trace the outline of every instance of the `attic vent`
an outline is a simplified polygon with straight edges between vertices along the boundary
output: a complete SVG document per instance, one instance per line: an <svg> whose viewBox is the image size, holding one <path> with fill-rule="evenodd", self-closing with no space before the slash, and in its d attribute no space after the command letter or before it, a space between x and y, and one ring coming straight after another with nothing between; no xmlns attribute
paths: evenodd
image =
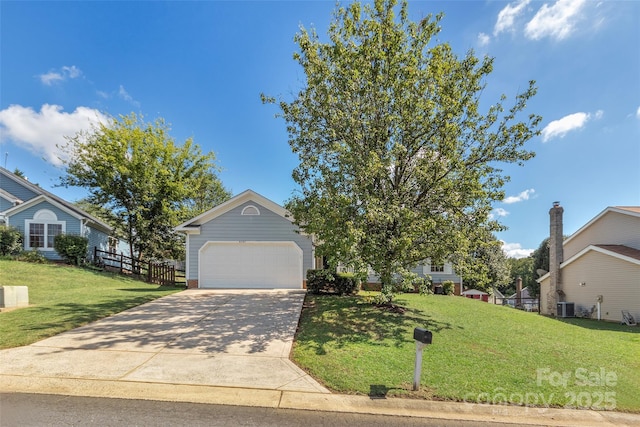
<svg viewBox="0 0 640 427"><path fill-rule="evenodd" d="M254 205L250 205L243 208L241 215L260 215L260 212L257 207L253 206Z"/></svg>

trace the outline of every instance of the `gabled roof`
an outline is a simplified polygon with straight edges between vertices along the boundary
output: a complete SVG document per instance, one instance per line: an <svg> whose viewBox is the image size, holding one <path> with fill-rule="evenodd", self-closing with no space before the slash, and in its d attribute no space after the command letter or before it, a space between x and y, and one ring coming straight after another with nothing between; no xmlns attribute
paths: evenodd
<svg viewBox="0 0 640 427"><path fill-rule="evenodd" d="M198 229L202 225L247 202L252 201L262 206L293 223L292 215L283 207L261 195L249 189L197 216L177 226L174 231L191 232Z"/></svg>
<svg viewBox="0 0 640 427"><path fill-rule="evenodd" d="M53 194L7 170L7 169L0 167L0 174L7 178L12 180L39 195L4 212L5 216L9 216L26 208L44 200L48 201L77 218L84 218L94 225L110 232L112 229L109 225L98 219L71 203Z"/></svg>
<svg viewBox="0 0 640 427"><path fill-rule="evenodd" d="M624 245L589 245L581 251L562 263L560 264L560 270L575 261L590 251L594 251L600 253L635 264L640 265L640 250L635 249ZM539 283L549 277L551 273L548 273L535 280Z"/></svg>
<svg viewBox="0 0 640 427"><path fill-rule="evenodd" d="M591 220L566 239L563 243L563 246L569 242L575 237L580 234L588 228L595 222L606 214L610 212L614 212L635 217L640 217L640 206L618 206L614 207L608 207L601 212Z"/></svg>
<svg viewBox="0 0 640 427"><path fill-rule="evenodd" d="M0 188L0 197L1 197L10 202L13 204L20 203L24 202L23 201L5 190Z"/></svg>

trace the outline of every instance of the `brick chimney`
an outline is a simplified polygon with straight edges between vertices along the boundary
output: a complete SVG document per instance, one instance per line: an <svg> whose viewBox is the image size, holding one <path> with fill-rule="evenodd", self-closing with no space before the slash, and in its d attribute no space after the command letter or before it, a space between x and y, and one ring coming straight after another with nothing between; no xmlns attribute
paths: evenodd
<svg viewBox="0 0 640 427"><path fill-rule="evenodd" d="M519 275L516 280L516 300L515 307L517 308L521 308L522 306L522 279Z"/></svg>
<svg viewBox="0 0 640 427"><path fill-rule="evenodd" d="M561 300L560 296L563 295L562 288L562 284L560 266L563 260L563 209L558 202L554 202L552 207L549 212L550 218L549 260L550 286L547 301L547 312L557 317L557 303Z"/></svg>

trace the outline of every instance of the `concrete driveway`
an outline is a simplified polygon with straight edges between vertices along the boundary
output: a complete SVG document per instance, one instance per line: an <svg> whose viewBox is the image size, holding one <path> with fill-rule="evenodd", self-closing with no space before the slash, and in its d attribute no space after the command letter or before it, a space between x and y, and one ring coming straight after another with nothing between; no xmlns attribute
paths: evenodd
<svg viewBox="0 0 640 427"><path fill-rule="evenodd" d="M38 378L68 378L130 382L215 386L328 393L328 391L288 359L304 298L304 291L272 290L186 290L151 302L110 317L24 347L0 351L0 375L19 376Z"/></svg>

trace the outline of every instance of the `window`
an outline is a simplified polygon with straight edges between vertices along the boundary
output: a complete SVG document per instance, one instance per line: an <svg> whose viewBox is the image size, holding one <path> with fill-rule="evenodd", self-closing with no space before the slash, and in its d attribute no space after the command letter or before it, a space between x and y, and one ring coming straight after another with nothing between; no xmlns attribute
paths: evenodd
<svg viewBox="0 0 640 427"><path fill-rule="evenodd" d="M39 223L30 223L29 226L29 248L43 248L45 241L45 224Z"/></svg>
<svg viewBox="0 0 640 427"><path fill-rule="evenodd" d="M433 272L444 272L444 265L431 265L430 271Z"/></svg>
<svg viewBox="0 0 640 427"><path fill-rule="evenodd" d="M56 236L65 232L65 222L57 220L55 213L46 209L37 211L32 220L25 220L25 229L28 230L28 238L26 242L26 249L31 249L38 248L44 250L53 250L54 246L54 240Z"/></svg>
<svg viewBox="0 0 640 427"><path fill-rule="evenodd" d="M258 208L252 205L249 205L242 209L241 215L260 215Z"/></svg>

